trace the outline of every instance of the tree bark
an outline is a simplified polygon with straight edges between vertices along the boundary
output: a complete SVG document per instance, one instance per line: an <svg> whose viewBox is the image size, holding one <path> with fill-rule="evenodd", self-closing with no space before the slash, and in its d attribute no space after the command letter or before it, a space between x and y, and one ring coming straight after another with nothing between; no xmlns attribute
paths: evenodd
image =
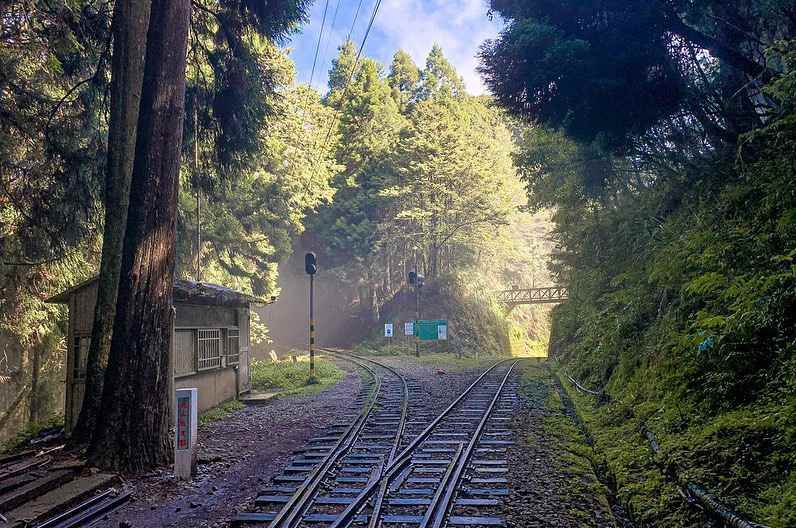
<svg viewBox="0 0 796 528"><path fill-rule="evenodd" d="M37 342L31 346L32 359L31 364L30 405L29 406L29 424L37 424L41 418L40 406L41 398L39 388L41 365L41 349L42 347L40 342Z"/></svg>
<svg viewBox="0 0 796 528"><path fill-rule="evenodd" d="M175 233L179 167L184 113L186 50L191 0L153 0L148 32L142 96L138 124L128 217L123 248L118 296L108 365L105 378L101 412L89 451L89 461L103 468L133 472L142 472L171 460L171 443L169 433L171 311L175 261Z"/></svg>
<svg viewBox="0 0 796 528"><path fill-rule="evenodd" d="M102 398L104 373L107 365L115 314L123 245L135 151L135 142L144 70L144 59L151 0L116 1L114 8L113 35L114 42L112 65L111 104L104 202L105 210L102 253L91 341L87 358L85 392L80 414L70 440L73 445L89 444L95 428Z"/></svg>

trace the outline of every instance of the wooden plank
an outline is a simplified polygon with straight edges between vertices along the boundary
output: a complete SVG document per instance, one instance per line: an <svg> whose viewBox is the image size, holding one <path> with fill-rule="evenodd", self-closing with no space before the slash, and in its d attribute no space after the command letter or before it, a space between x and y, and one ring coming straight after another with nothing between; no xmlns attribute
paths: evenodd
<svg viewBox="0 0 796 528"><path fill-rule="evenodd" d="M7 517L11 522L34 521L51 518L87 499L95 495L97 491L106 489L113 485L117 479L116 475L105 473L97 473L97 474L82 478L78 478L53 489L32 500L26 502L8 513Z"/></svg>
<svg viewBox="0 0 796 528"><path fill-rule="evenodd" d="M6 512L13 509L62 485L74 478L73 471L63 470L49 473L43 477L20 487L0 496L0 512Z"/></svg>

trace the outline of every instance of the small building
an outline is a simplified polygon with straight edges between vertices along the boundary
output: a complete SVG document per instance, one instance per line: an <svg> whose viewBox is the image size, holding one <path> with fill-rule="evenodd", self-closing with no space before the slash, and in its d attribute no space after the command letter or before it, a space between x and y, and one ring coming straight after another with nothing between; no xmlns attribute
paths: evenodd
<svg viewBox="0 0 796 528"><path fill-rule="evenodd" d="M176 279L173 292L175 315L172 344L174 388L198 388L200 412L208 409L250 390L250 312L252 304L266 304L270 302L218 285ZM48 302L68 305L68 321L65 414L65 429L70 432L78 418L85 389L86 363L91 337L97 293L97 279L93 278L51 298Z"/></svg>

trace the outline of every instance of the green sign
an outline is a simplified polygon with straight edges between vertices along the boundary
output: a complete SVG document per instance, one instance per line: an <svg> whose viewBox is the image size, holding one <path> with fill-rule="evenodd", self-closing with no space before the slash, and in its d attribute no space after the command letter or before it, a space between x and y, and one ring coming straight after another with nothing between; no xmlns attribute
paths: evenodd
<svg viewBox="0 0 796 528"><path fill-rule="evenodd" d="M447 328L448 324L447 320L418 320L416 326L417 335L420 340L447 340Z"/></svg>

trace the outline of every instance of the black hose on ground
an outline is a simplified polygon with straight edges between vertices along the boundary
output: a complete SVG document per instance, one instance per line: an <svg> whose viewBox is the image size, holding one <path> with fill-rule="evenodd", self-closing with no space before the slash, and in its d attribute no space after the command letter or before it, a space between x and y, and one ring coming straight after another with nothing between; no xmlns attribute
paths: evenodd
<svg viewBox="0 0 796 528"><path fill-rule="evenodd" d="M567 378L573 385L576 389L583 393L591 396L595 396L600 404L604 404L609 402L610 398L603 388L598 391L591 390L587 388L580 383L570 375L566 374Z"/></svg>
<svg viewBox="0 0 796 528"><path fill-rule="evenodd" d="M732 528L767 528L766 526L749 521L729 508L699 485L682 479L672 467L667 464L663 471L674 479L689 502L696 502L710 515L726 526ZM641 432L647 439L651 449L656 457L661 455L661 448L653 432L642 425Z"/></svg>

